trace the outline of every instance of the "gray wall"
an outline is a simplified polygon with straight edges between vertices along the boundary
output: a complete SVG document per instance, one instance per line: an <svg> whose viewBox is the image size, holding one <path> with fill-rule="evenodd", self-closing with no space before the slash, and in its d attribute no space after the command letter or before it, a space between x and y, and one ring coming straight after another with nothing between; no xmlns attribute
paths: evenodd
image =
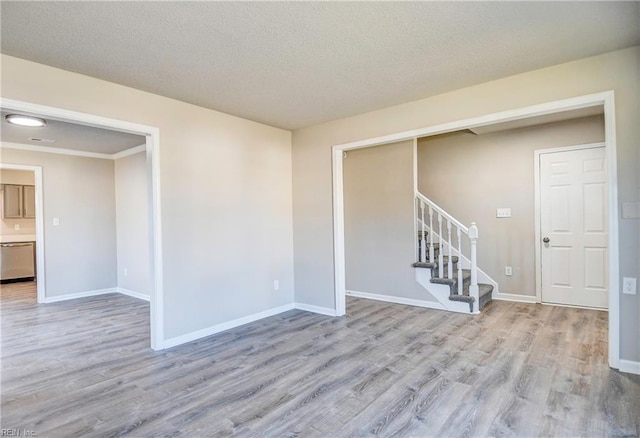
<svg viewBox="0 0 640 438"><path fill-rule="evenodd" d="M413 164L413 141L394 144L349 151L344 162L345 248L346 258L346 286L347 290L427 301L437 301L415 281L415 269L410 266L415 260Z"/></svg>
<svg viewBox="0 0 640 438"><path fill-rule="evenodd" d="M634 47L500 79L393 107L302 129L292 133L162 97L2 54L1 97L79 111L158 127L160 132L160 158L162 198L165 323L165 337L178 336L293 301L293 266L295 270L296 302L334 308L334 292L331 146L338 144L605 90L615 90L619 202L636 202L640 199L639 107L640 47ZM621 354L624 359L640 361L640 295L621 295ZM636 219L620 221L620 275L640 278L640 228ZM272 291L273 276L280 276L280 292Z"/></svg>
<svg viewBox="0 0 640 438"><path fill-rule="evenodd" d="M534 159L534 150L599 142L604 141L604 123L601 115L533 127L476 135L466 131L419 139L418 148L418 171L419 191L443 208L464 224L477 223L479 230L478 259L479 267L499 283L501 293L535 295L535 274ZM496 219L496 208L511 207L512 217ZM513 276L504 275L504 266L513 267Z"/></svg>
<svg viewBox="0 0 640 438"><path fill-rule="evenodd" d="M46 292L47 297L112 288L116 286L116 223L113 161L108 160L2 148L2 163L41 166L43 175L44 223ZM53 227L52 222L54 217L60 218L60 225Z"/></svg>
<svg viewBox="0 0 640 438"><path fill-rule="evenodd" d="M152 289L149 240L148 193L146 151L114 160L116 208L117 255L117 283L118 287L149 296Z"/></svg>
<svg viewBox="0 0 640 438"><path fill-rule="evenodd" d="M160 184L161 188L165 340L284 305L293 303L293 251L291 133L286 131L164 97L2 54L1 97L77 111L152 126L159 129ZM280 289L274 292L273 283L278 278ZM115 265L112 272L115 279Z"/></svg>
<svg viewBox="0 0 640 438"><path fill-rule="evenodd" d="M35 219L5 219L3 216L4 200L3 191L0 189L0 236L28 235L32 236L36 234L35 225ZM27 171L8 169L0 169L0 184L6 184L29 185L34 185L34 171ZM15 230L14 225L20 225L20 230Z"/></svg>
<svg viewBox="0 0 640 438"><path fill-rule="evenodd" d="M332 183L331 149L333 145L459 120L551 101L610 90L615 91L618 186L619 202L638 202L640 197L640 147L640 116L639 109L640 47L634 47L492 81L405 104L297 130L293 134L293 182L296 302L334 308L334 293ZM619 292L621 304L620 344L621 358L640 362L640 295L623 295ZM637 220L620 220L620 276L640 277L640 227Z"/></svg>

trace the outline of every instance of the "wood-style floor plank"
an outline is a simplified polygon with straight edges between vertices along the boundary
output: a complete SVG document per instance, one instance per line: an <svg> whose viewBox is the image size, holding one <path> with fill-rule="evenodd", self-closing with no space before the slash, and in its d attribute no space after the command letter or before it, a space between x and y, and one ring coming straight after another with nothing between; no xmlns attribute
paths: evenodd
<svg viewBox="0 0 640 438"><path fill-rule="evenodd" d="M115 294L42 305L36 304L35 283L15 283L1 286L1 428L33 430L38 436L64 437L79 436L211 436L300 437L557 436L638 436L640 432L640 377L609 370L607 363L607 312L494 301L478 317L348 297L346 317L334 318L301 311L291 311L162 352L149 349L149 303Z"/></svg>

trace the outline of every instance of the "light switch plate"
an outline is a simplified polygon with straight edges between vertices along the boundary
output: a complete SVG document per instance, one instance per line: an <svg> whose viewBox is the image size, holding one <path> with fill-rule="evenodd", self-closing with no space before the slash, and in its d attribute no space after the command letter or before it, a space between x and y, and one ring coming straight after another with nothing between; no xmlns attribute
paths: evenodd
<svg viewBox="0 0 640 438"><path fill-rule="evenodd" d="M629 202L622 204L622 219L640 219L640 202Z"/></svg>
<svg viewBox="0 0 640 438"><path fill-rule="evenodd" d="M56 217L54 217L53 220L53 226L59 226L60 224L60 219Z"/></svg>
<svg viewBox="0 0 640 438"><path fill-rule="evenodd" d="M509 208L498 208L496 212L496 217L499 218L507 218L511 217L511 209Z"/></svg>
<svg viewBox="0 0 640 438"><path fill-rule="evenodd" d="M623 280L623 294L627 294L634 295L636 294L637 279L636 278L624 277Z"/></svg>
<svg viewBox="0 0 640 438"><path fill-rule="evenodd" d="M20 224L14 224L14 229L15 231L19 231L20 229Z"/></svg>

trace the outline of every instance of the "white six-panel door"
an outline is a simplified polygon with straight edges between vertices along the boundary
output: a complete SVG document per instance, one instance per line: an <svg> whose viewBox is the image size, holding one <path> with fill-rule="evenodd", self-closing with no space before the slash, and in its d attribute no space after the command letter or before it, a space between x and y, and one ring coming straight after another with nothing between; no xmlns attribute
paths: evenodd
<svg viewBox="0 0 640 438"><path fill-rule="evenodd" d="M540 190L541 282L541 302L608 309L608 225L607 221L608 213L605 153L604 147L590 148L540 154Z"/></svg>

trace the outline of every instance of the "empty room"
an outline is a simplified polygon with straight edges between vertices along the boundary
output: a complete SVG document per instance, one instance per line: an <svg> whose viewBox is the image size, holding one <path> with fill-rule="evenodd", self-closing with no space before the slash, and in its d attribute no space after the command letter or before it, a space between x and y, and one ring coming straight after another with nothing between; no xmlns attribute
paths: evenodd
<svg viewBox="0 0 640 438"><path fill-rule="evenodd" d="M0 298L0 425L3 436L194 436L329 437L640 436L640 147L640 2L115 2L1 1L0 6Z"/></svg>

